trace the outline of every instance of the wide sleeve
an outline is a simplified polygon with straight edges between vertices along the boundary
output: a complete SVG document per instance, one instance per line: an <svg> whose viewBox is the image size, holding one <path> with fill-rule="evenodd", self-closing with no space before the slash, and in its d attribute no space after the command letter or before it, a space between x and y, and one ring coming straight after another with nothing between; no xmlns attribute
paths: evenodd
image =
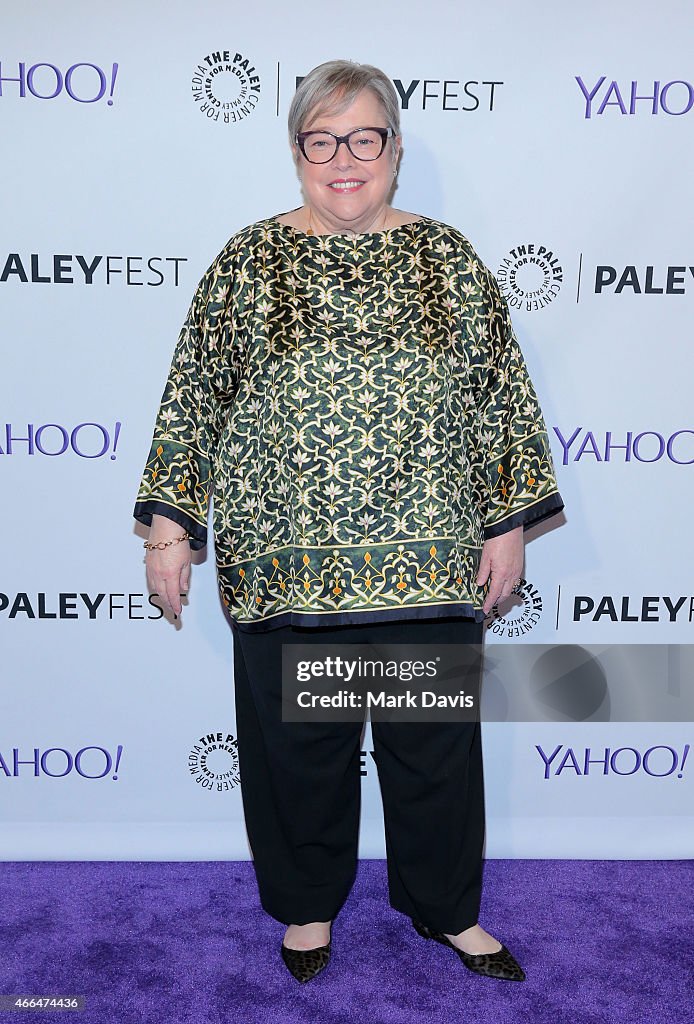
<svg viewBox="0 0 694 1024"><path fill-rule="evenodd" d="M216 448L233 399L238 373L234 351L235 347L233 305L230 301L230 266L217 260L208 270L198 284L179 334L157 415L151 447L142 476L133 513L135 519L149 526L155 513L173 520L189 533L191 549L197 550L206 544L210 486Z"/></svg>
<svg viewBox="0 0 694 1024"><path fill-rule="evenodd" d="M547 430L539 402L512 325L508 304L500 291L497 280L488 268L484 267L481 277L485 293L481 305L483 315L478 322L481 327L478 338L484 356L478 404L480 435L485 471L487 505L484 511L484 539L500 535L522 525L524 531L565 508L557 483Z"/></svg>

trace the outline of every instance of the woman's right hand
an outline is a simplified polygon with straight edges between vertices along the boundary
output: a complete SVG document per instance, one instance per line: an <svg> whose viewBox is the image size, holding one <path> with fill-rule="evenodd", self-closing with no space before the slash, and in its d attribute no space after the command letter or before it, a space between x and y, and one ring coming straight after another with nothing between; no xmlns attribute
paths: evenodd
<svg viewBox="0 0 694 1024"><path fill-rule="evenodd" d="M151 592L159 595L162 607L176 617L181 614L181 594L187 594L189 588L191 571L191 551L188 539L161 549L151 550L147 549L145 560L148 586ZM150 543L157 543L170 540L180 536L184 531L180 525L161 515L153 514L149 538Z"/></svg>

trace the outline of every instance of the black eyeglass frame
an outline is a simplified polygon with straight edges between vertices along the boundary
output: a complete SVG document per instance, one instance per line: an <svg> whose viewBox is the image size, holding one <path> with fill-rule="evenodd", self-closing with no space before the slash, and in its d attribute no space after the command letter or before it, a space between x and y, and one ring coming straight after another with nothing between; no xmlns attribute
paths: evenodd
<svg viewBox="0 0 694 1024"><path fill-rule="evenodd" d="M337 154L340 144L345 143L350 153L357 159L363 162L372 162L380 158L384 151L388 138L395 137L395 132L391 127L385 128L378 126L366 126L354 129L345 135L340 136L326 130L313 130L296 133L295 140L307 162L314 164L321 164L330 162ZM326 160L318 161L309 159L305 150L305 141L309 136L317 134L328 135L336 140L335 152ZM381 149L377 156L373 157L360 156L351 148L350 139L354 134L366 131L374 131L380 135L382 142Z"/></svg>

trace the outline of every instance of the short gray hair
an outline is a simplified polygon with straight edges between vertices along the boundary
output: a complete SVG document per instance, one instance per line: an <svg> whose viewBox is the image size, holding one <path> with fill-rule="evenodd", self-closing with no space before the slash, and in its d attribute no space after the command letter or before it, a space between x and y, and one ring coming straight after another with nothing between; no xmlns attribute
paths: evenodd
<svg viewBox="0 0 694 1024"><path fill-rule="evenodd" d="M288 115L288 126L290 142L295 145L296 134L302 130L310 113L318 114L326 112L341 113L348 108L362 90L368 89L375 95L382 105L388 127L392 128L394 135L400 135L400 110L395 89L390 79L378 67L344 60L332 60L317 66L304 77L297 88L291 103ZM394 148L394 138L390 145Z"/></svg>

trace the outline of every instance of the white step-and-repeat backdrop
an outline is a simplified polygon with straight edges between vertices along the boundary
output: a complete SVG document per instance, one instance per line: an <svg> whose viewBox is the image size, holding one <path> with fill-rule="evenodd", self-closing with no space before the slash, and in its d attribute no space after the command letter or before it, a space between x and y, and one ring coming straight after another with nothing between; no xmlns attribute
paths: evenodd
<svg viewBox="0 0 694 1024"><path fill-rule="evenodd" d="M298 5L126 0L111 6L39 0L3 10L0 61L3 188L0 255L2 558L0 577L0 856L5 859L244 859L250 856L243 822L235 738L232 636L217 595L211 550L194 568L190 599L179 624L169 623L146 591L141 531L130 516L173 346L198 278L236 229L302 202L286 137L286 115L297 79L323 60L341 57L379 65L390 75L401 98L405 150L394 205L447 221L463 231L501 282L547 421L566 513L527 534L524 592L490 616L487 642L491 687L511 705L514 686L531 688L537 713L529 719L484 722L488 857L689 857L694 852L692 726L682 711L691 677L687 664L694 612L691 525L694 424L692 413L694 259L689 175L694 155L694 73L690 56L694 14L685 2L580 4L352 1L344 10L310 0ZM362 857L384 857L382 813L369 726L363 739Z"/></svg>

